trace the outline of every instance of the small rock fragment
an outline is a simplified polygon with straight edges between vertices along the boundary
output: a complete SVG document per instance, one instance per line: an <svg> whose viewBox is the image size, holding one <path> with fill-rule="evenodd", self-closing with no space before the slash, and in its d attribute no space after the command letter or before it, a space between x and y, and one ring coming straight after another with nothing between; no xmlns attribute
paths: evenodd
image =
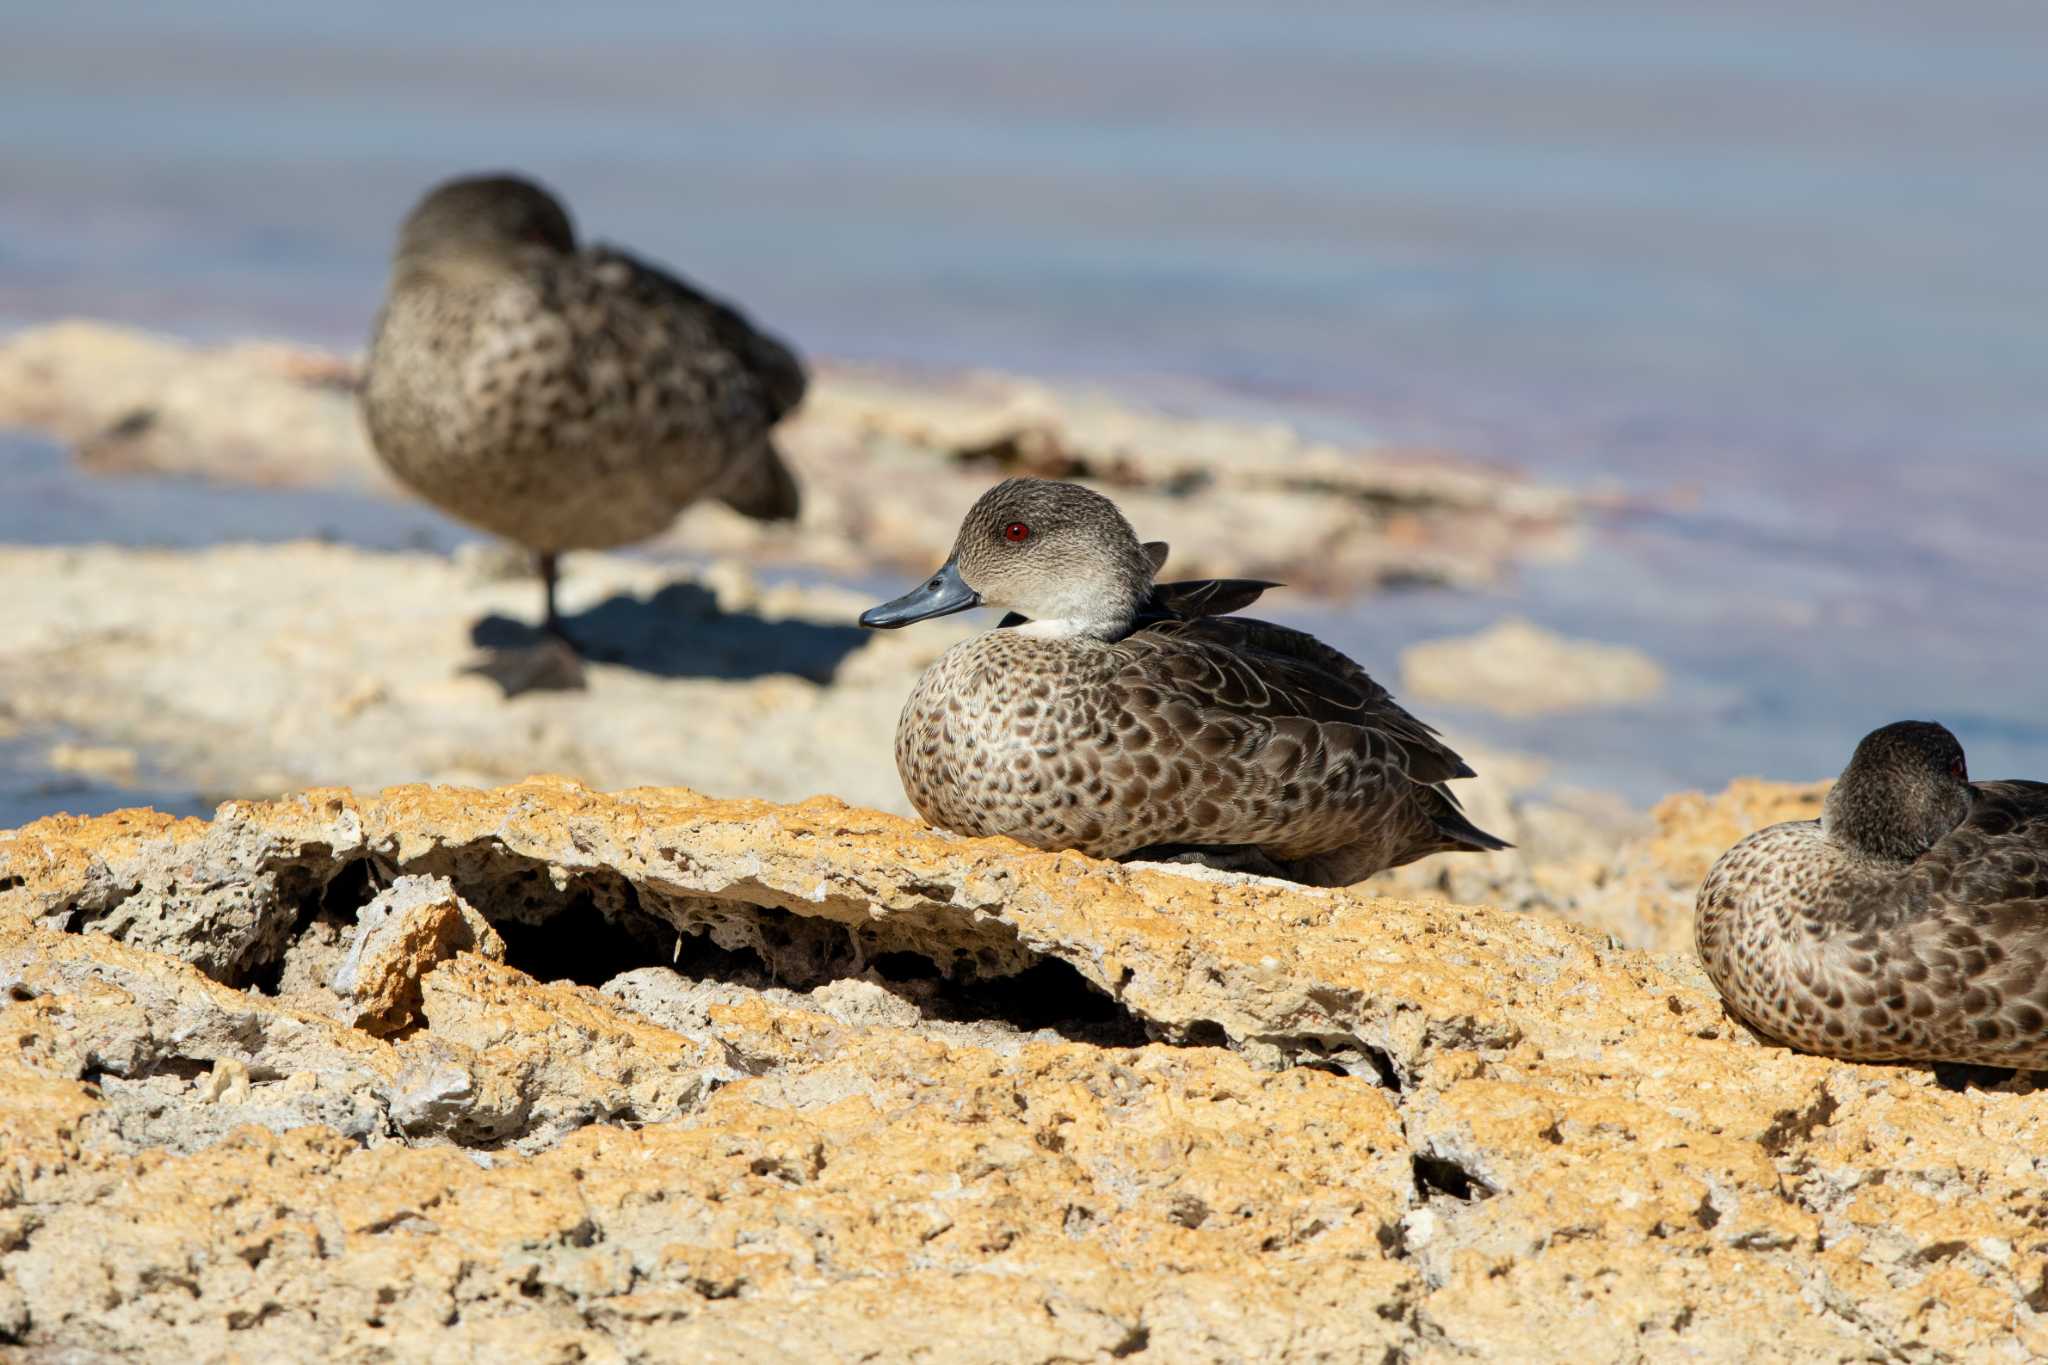
<svg viewBox="0 0 2048 1365"><path fill-rule="evenodd" d="M208 1102L235 1104L245 1103L250 1096L251 1080L246 1065L234 1058L222 1058L215 1062L210 1073L196 1081L197 1090Z"/></svg>
<svg viewBox="0 0 2048 1365"><path fill-rule="evenodd" d="M300 1071L292 1074L278 1084L278 1093L282 1096L296 1096L309 1095L317 1091L319 1085L318 1076L313 1071Z"/></svg>
<svg viewBox="0 0 2048 1365"><path fill-rule="evenodd" d="M440 877L403 876L361 909L353 942L331 985L343 998L338 1017L379 1037L393 1033L417 1023L421 1001L420 978L437 964L462 951L473 951L493 961L504 961L506 947L497 932Z"/></svg>

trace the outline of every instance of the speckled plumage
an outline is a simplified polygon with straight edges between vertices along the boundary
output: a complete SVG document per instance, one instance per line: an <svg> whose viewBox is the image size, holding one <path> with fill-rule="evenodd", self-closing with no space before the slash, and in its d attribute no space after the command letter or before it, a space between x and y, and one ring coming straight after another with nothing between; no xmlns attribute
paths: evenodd
<svg viewBox="0 0 2048 1365"><path fill-rule="evenodd" d="M577 248L567 215L553 198L527 181L501 176L452 181L423 198L403 227L385 305L377 324L362 393L365 419L378 454L402 482L449 514L549 556L569 550L620 546L658 533L699 496L717 496L749 514L770 520L796 514L796 486L770 441L770 429L801 400L807 380L795 355L732 309L673 277L608 246Z"/></svg>
<svg viewBox="0 0 2048 1365"><path fill-rule="evenodd" d="M1342 885L1436 851L1506 846L1469 823L1441 783L1472 774L1467 765L1350 659L1298 630L1222 615L1255 599L1268 584L1233 581L1154 585L1150 574L1166 547L1144 549L1108 500L1069 485L1014 479L985 495L965 521L953 560L985 603L1013 608L1031 620L980 635L952 648L923 674L902 711L896 738L896 761L910 801L928 821L963 834L1011 836L1025 843L1110 857L1217 853L1217 859L1315 884ZM1000 528L1029 522L1036 547L1006 546Z"/></svg>
<svg viewBox="0 0 2048 1365"><path fill-rule="evenodd" d="M2048 785L2021 781L1969 783L1960 746L1944 728L1926 722L1903 722L1867 736L1832 792L1823 820L1778 824L1741 840L1714 865L1697 898L1696 946L1707 972L1735 1015L1768 1037L1810 1052L1857 1060L1911 1059L2030 1068L2048 1067Z"/></svg>

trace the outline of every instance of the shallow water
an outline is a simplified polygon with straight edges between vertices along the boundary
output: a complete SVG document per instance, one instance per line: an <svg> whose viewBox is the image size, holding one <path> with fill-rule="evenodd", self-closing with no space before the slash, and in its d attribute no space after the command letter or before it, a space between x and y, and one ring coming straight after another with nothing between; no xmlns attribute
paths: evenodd
<svg viewBox="0 0 2048 1365"><path fill-rule="evenodd" d="M38 732L0 737L0 831L8 830L57 812L88 816L144 805L178 816L211 816L214 805L167 775L140 765L131 781L116 783L85 773L56 769L47 760L52 746L68 737L58 733Z"/></svg>
<svg viewBox="0 0 2048 1365"><path fill-rule="evenodd" d="M1947 719L1983 774L2048 772L2048 636L2036 624L2043 561L2035 528L2048 497L2048 287L2038 259L2048 180L2037 173L2039 129L2048 125L2048 10L2026 0L1943 4L1577 1L1560 6L1151 4L670 6L624 1L516 13L482 4L14 6L0 63L11 136L0 149L0 327L80 312L213 337L268 332L351 346L368 330L390 226L423 184L456 169L517 163L563 188L586 226L685 265L820 353L933 366L990 365L1101 381L1170 403L1266 405L1312 427L1456 449L1573 484L1621 486L1645 509L1605 518L1579 564L1527 571L1502 595L1412 594L1306 615L1389 678L1400 644L1516 611L1570 633L1638 643L1673 669L1673 695L1649 709L1529 723L1430 713L1560 761L1559 776L1645 795L1749 772L1801 778L1836 769L1862 731L1903 714ZM0 530L82 524L111 538L249 535L248 515L199 488L91 492L87 513L42 514L82 493L5 468L18 508ZM329 530L378 544L386 523L357 505Z"/></svg>

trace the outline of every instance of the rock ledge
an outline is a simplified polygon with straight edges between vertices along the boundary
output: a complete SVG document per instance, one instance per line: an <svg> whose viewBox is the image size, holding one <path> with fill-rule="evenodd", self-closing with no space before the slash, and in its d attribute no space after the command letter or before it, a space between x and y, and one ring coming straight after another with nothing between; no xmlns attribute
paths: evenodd
<svg viewBox="0 0 2048 1365"><path fill-rule="evenodd" d="M410 1359L1447 1360L2022 1358L2048 1350L2048 1236L2041 1231L2043 1121L2027 1081L1952 1091L1925 1069L1838 1064L1762 1046L1734 1028L1688 960L1621 950L1548 916L1193 878L947 836L826 798L783 807L646 789L606 795L547 778L488 792L426 787L227 804L210 823L132 811L89 821L57 816L0 837L0 1344L44 1355ZM381 1037L339 1020L331 988L361 910L381 898L454 934L384 958L384 986L409 1012Z"/></svg>

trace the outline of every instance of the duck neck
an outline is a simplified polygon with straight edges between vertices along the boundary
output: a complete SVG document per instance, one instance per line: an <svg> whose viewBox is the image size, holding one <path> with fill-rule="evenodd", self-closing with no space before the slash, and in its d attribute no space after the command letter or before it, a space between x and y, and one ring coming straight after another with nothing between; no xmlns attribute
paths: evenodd
<svg viewBox="0 0 2048 1365"><path fill-rule="evenodd" d="M1133 573L1116 581L1078 581L1059 591L1039 594L1031 605L1037 609L1024 611L1030 620L1015 629L1034 639L1114 641L1128 634L1151 590L1150 575Z"/></svg>
<svg viewBox="0 0 2048 1365"><path fill-rule="evenodd" d="M394 261L393 280L398 285L425 285L461 289L496 285L518 269L518 257L514 249L493 244L464 244L458 247L443 246L402 252Z"/></svg>
<svg viewBox="0 0 2048 1365"><path fill-rule="evenodd" d="M1950 810L1912 794L1893 793L1874 783L1867 783L1852 769L1827 793L1820 825L1825 839L1846 857L1866 865L1899 868L1908 867L1926 853L1968 813L1967 794Z"/></svg>
<svg viewBox="0 0 2048 1365"><path fill-rule="evenodd" d="M1054 640L1107 642L1122 638L1129 630L1135 615L1126 615L1120 618L1080 616L1033 619L1013 628L1017 634L1028 638Z"/></svg>

